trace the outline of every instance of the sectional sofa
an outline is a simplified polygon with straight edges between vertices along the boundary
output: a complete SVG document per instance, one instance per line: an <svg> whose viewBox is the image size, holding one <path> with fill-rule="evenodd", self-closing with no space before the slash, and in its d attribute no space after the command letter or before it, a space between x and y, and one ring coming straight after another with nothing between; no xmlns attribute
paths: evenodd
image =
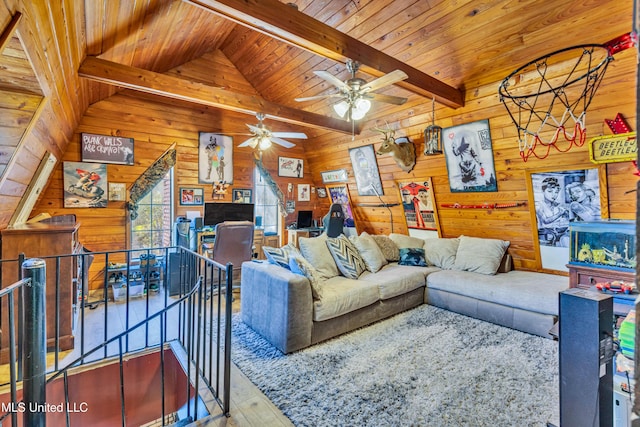
<svg viewBox="0 0 640 427"><path fill-rule="evenodd" d="M299 240L300 247L266 248L267 261L243 262L241 278L241 317L244 322L284 353L290 353L426 303L525 332L551 338L549 331L558 318L558 294L569 287L568 277L534 272L511 270L506 241L462 236L450 239L423 239L397 234L374 236L363 233L359 236L332 239L325 236Z"/></svg>

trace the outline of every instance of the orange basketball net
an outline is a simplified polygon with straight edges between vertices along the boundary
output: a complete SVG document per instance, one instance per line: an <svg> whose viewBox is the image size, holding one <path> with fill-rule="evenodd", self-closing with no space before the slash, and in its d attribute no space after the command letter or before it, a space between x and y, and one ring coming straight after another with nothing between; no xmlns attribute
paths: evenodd
<svg viewBox="0 0 640 427"><path fill-rule="evenodd" d="M546 158L550 153L552 147L560 152L567 152L574 146L583 146L586 140L586 111L602 80L608 65L616 52L635 45L635 34L627 34L602 45L580 45L557 51L534 60L519 68L504 79L499 88L500 99L517 128L520 154L525 163L531 155L541 159Z"/></svg>

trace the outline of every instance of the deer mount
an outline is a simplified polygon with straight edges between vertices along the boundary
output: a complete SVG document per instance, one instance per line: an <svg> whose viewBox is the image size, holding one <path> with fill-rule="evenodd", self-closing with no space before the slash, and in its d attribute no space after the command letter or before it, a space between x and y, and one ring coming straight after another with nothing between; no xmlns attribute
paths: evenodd
<svg viewBox="0 0 640 427"><path fill-rule="evenodd" d="M376 128L372 130L383 133L383 142L377 150L375 154L380 155L389 154L400 168L404 171L408 173L414 168L416 161L415 145L406 137L399 137L397 140L394 136L396 130L388 129L382 129Z"/></svg>

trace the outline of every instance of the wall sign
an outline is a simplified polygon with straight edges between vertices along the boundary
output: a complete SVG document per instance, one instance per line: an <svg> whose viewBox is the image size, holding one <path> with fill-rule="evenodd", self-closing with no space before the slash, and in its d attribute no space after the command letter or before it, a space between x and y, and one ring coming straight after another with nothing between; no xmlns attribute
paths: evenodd
<svg viewBox="0 0 640 427"><path fill-rule="evenodd" d="M595 137L589 141L589 148L590 160L594 163L609 163L635 160L637 155L637 141L636 132L627 133Z"/></svg>
<svg viewBox="0 0 640 427"><path fill-rule="evenodd" d="M134 139L114 136L81 133L82 159L83 162L89 162L106 163L130 165L134 165Z"/></svg>

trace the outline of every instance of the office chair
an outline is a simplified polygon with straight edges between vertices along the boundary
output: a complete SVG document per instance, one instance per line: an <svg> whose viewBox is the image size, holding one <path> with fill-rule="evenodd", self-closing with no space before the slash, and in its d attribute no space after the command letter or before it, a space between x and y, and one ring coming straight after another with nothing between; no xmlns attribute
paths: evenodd
<svg viewBox="0 0 640 427"><path fill-rule="evenodd" d="M226 221L216 225L215 230L215 238L210 258L219 263L225 266L228 262L233 264L233 277L234 289L239 289L241 266L244 261L250 261L253 256L254 223L250 221Z"/></svg>
<svg viewBox="0 0 640 427"><path fill-rule="evenodd" d="M324 217L324 221L325 231L328 237L337 237L343 233L344 221L344 213L341 204L337 203L333 203L330 208L329 213Z"/></svg>

